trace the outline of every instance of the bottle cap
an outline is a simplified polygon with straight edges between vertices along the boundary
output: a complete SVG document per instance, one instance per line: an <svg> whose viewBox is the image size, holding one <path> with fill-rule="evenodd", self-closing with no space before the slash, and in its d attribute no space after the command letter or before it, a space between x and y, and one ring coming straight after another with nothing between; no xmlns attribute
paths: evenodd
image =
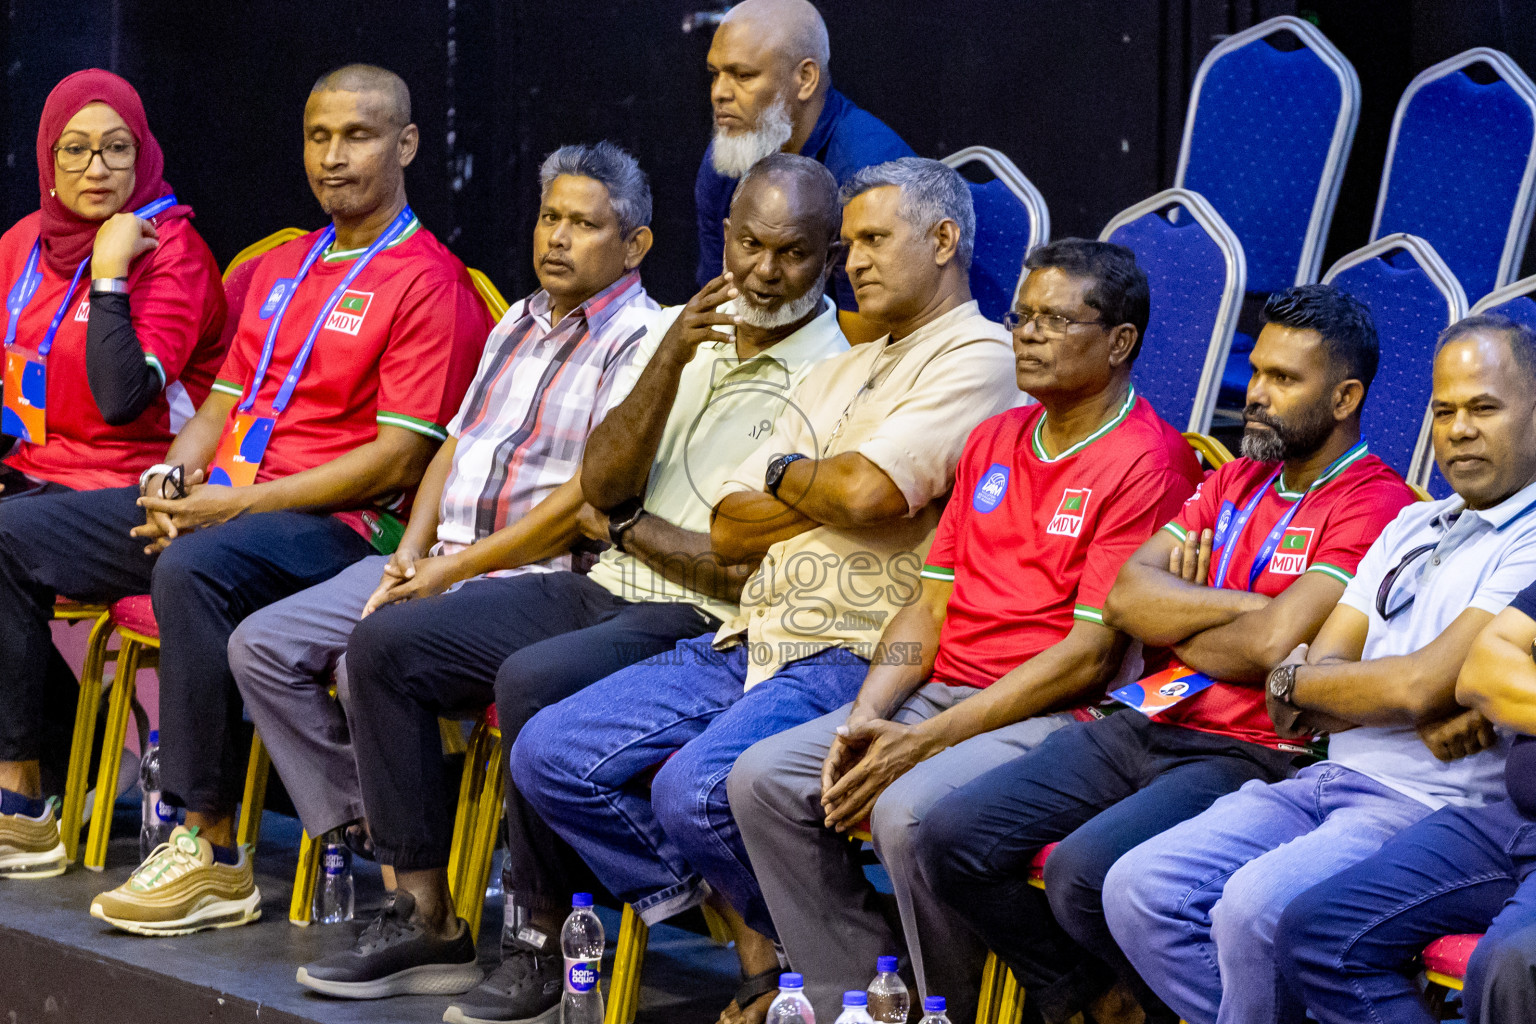
<svg viewBox="0 0 1536 1024"><path fill-rule="evenodd" d="M880 956L877 960L877 973L893 973L898 970L899 962L899 958L895 956Z"/></svg>
<svg viewBox="0 0 1536 1024"><path fill-rule="evenodd" d="M149 732L148 743L158 745L158 730L156 729Z"/></svg>
<svg viewBox="0 0 1536 1024"><path fill-rule="evenodd" d="M848 990L843 995L843 1008L847 1008L866 1007L868 1002L867 993L862 990Z"/></svg>
<svg viewBox="0 0 1536 1024"><path fill-rule="evenodd" d="M572 899L572 908L589 908L593 906L593 896L589 893L574 893Z"/></svg>
<svg viewBox="0 0 1536 1024"><path fill-rule="evenodd" d="M946 1009L946 1001L944 997L940 996L929 996L924 999L923 1006L925 1013L944 1013Z"/></svg>
<svg viewBox="0 0 1536 1024"><path fill-rule="evenodd" d="M780 989L803 989L804 985L804 979L802 973L790 972L780 974L779 985Z"/></svg>

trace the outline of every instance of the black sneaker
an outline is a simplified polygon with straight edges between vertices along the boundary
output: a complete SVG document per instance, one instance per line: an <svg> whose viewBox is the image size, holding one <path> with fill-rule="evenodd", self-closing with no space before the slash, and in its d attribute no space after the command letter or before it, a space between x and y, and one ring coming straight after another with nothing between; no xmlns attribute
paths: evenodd
<svg viewBox="0 0 1536 1024"><path fill-rule="evenodd" d="M562 958L557 955L540 955L527 950L510 950L505 953L502 964L475 989L449 1007L442 1019L449 1024L553 1024L559 1017L562 988Z"/></svg>
<svg viewBox="0 0 1536 1024"><path fill-rule="evenodd" d="M415 914L414 898L406 892L396 892L381 914L360 933L354 947L297 969L297 983L328 996L356 999L374 999L407 994L432 995L456 995L466 992L481 980L483 973L477 965L475 946L466 923L459 918L455 935L447 940L428 936Z"/></svg>

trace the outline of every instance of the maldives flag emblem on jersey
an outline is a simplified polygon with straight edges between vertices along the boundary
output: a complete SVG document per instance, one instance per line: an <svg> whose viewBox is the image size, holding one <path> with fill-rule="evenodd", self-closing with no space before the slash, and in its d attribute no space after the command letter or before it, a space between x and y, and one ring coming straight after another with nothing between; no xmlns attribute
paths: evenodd
<svg viewBox="0 0 1536 1024"><path fill-rule="evenodd" d="M1301 575L1305 570L1314 533L1314 528L1291 527L1286 530L1268 567L1270 572L1283 575Z"/></svg>
<svg viewBox="0 0 1536 1024"><path fill-rule="evenodd" d="M1091 494L1091 488L1076 489L1068 488L1064 492L1057 510L1050 520L1045 532L1052 535L1075 537L1080 535Z"/></svg>
<svg viewBox="0 0 1536 1024"><path fill-rule="evenodd" d="M359 333L374 293L348 289L342 296L326 320L325 329L338 331L355 336Z"/></svg>

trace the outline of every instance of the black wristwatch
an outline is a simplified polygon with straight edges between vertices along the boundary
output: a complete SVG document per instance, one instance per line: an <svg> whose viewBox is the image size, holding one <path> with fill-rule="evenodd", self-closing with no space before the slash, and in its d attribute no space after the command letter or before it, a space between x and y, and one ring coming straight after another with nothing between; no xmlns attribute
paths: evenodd
<svg viewBox="0 0 1536 1024"><path fill-rule="evenodd" d="M1267 688L1269 696L1280 703L1292 706L1292 697L1296 683L1296 671L1299 665L1293 664L1282 664L1271 671L1267 678Z"/></svg>
<svg viewBox="0 0 1536 1024"><path fill-rule="evenodd" d="M632 498L609 511L609 539L614 548L623 551L623 536L638 523L647 513L643 506L643 502L638 498Z"/></svg>
<svg viewBox="0 0 1536 1024"><path fill-rule="evenodd" d="M1305 711L1292 702L1296 681L1296 671L1299 666L1295 664L1286 664L1273 669L1267 678L1266 687L1269 703L1270 716L1278 736L1287 739L1295 739L1307 734L1308 730L1299 724Z"/></svg>
<svg viewBox="0 0 1536 1024"><path fill-rule="evenodd" d="M796 453L776 455L767 466L764 489L771 496L776 498L786 469L793 462L806 459L807 455Z"/></svg>

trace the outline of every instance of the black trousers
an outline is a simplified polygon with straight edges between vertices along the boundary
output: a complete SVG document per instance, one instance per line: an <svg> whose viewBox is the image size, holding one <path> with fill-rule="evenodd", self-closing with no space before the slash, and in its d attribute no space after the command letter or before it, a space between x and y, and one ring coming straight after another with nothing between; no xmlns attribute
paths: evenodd
<svg viewBox="0 0 1536 1024"><path fill-rule="evenodd" d="M672 649L677 642L717 630L720 622L689 604L626 602L585 577L567 571L473 580L448 594L384 607L361 621L351 636L346 655L350 727L369 826L380 861L405 871L446 867L451 843L452 781L444 770L437 717L475 713L495 701L505 750L536 712L631 664ZM574 856L509 783L507 789L508 866L505 876L511 892L533 910L558 911L568 908Z"/></svg>
<svg viewBox="0 0 1536 1024"><path fill-rule="evenodd" d="M49 688L61 685L49 628L55 596L105 602L150 593L160 630L160 722L162 766L166 798L198 813L228 813L239 801L246 754L235 741L241 716L240 699L228 666L227 643L236 625L253 610L322 581L372 551L368 543L348 526L328 516L289 511L248 515L177 538L158 557L144 554L142 541L128 532L145 521L134 487L36 496L24 501L0 502L0 661L7 669L0 681L0 760L20 761L37 759Z"/></svg>
<svg viewBox="0 0 1536 1024"><path fill-rule="evenodd" d="M44 691L44 704L38 739L42 792L46 795L59 795L63 793L67 777L69 753L73 738L73 721L76 702L75 675L58 650L53 650L47 669L47 684ZM71 493L72 488L53 482L35 482L7 465L0 462L0 504L45 494Z"/></svg>
<svg viewBox="0 0 1536 1024"><path fill-rule="evenodd" d="M1135 846L1206 809L1212 802L1251 780L1278 781L1291 775L1292 755L1221 736L1152 722L1136 711L1122 711L1104 719L1065 727L1051 734L1037 748L972 780L933 806L919 827L916 854L924 877L941 900L953 907L1023 982L1034 1010L1050 1022L1067 1020L1118 977L1132 989L1152 1022L1178 1020L1141 980L1121 951L1105 922L1102 900L1103 878L1118 859ZM1027 884L1030 864L1038 849L1059 841L1046 866L1045 893Z"/></svg>

